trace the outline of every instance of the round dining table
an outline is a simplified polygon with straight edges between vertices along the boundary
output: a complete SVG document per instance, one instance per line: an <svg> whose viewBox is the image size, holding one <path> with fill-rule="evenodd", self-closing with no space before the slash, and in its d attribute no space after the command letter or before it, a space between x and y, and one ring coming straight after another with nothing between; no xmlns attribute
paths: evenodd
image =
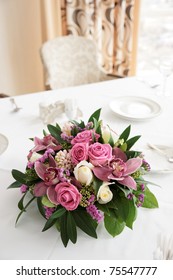
<svg viewBox="0 0 173 280"><path fill-rule="evenodd" d="M6 149L0 154L0 260L66 260L70 259L75 260L151 260L158 244L158 238L159 234L172 235L173 231L173 163L168 161L168 157L173 155L173 86L172 90L172 96L161 96L156 89L143 82L136 77L130 77L111 80L97 83L41 92L25 94L13 97L20 110L15 110L14 102L11 102L10 97L0 99L0 133L6 137L8 141ZM104 124L108 124L118 135L128 126L131 125L131 136L142 135L135 145L137 150L142 151L151 166L151 171L144 178L150 182L148 186L158 200L159 208L149 209L139 207L137 217L132 230L126 227L122 233L114 238L107 233L102 222L97 229L98 238L94 239L78 229L78 239L76 244L69 243L66 249L62 244L59 232L53 227L42 233L45 222L44 218L40 215L35 204L31 204L15 226L15 221L19 211L17 204L21 197L20 189L7 189L14 180L11 174L11 169L17 169L24 173L26 165L28 152L34 146L30 138L43 136L43 129L47 131L47 124L40 112L40 108L44 103L45 108L57 102L63 103L70 100L77 105L76 110L80 113L78 117L86 121L95 110L101 108L101 118ZM52 124L58 123L62 125L69 120L64 111L59 110L52 118ZM170 155L162 154L148 146L149 143L161 148L165 151L169 151Z"/></svg>

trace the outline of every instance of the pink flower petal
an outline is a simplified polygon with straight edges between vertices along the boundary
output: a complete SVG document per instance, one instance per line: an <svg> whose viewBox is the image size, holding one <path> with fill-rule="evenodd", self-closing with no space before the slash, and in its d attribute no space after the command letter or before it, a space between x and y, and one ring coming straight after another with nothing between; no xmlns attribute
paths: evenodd
<svg viewBox="0 0 173 280"><path fill-rule="evenodd" d="M135 180L130 176L128 176L123 179L124 180L119 181L119 183L128 187L129 188L136 190L137 188Z"/></svg>
<svg viewBox="0 0 173 280"><path fill-rule="evenodd" d="M44 175L45 173L47 168L46 167L43 163L36 161L35 164L35 170L38 176L43 180L44 180Z"/></svg>
<svg viewBox="0 0 173 280"><path fill-rule="evenodd" d="M34 143L37 147L37 145L42 145L43 143L43 142L40 138L36 137L34 137Z"/></svg>
<svg viewBox="0 0 173 280"><path fill-rule="evenodd" d="M107 181L108 179L108 177L111 173L111 169L107 167L94 167L92 170L95 176L99 179L103 181Z"/></svg>
<svg viewBox="0 0 173 280"><path fill-rule="evenodd" d="M119 158L122 159L125 163L127 161L127 157L125 153L119 148L117 148L117 147L113 149L113 156L117 157L115 158Z"/></svg>
<svg viewBox="0 0 173 280"><path fill-rule="evenodd" d="M108 179L115 180L116 181L120 181L124 180L124 177L116 177L111 173L108 177Z"/></svg>
<svg viewBox="0 0 173 280"><path fill-rule="evenodd" d="M139 158L135 158L129 159L126 163L127 168L126 172L124 172L123 176L126 176L131 174L135 172L142 164L142 159L138 157Z"/></svg>
<svg viewBox="0 0 173 280"><path fill-rule="evenodd" d="M37 183L34 187L34 191L33 189L34 196L39 197L44 196L46 194L47 188L47 186L43 183L45 182L39 182L41 183Z"/></svg>
<svg viewBox="0 0 173 280"><path fill-rule="evenodd" d="M59 203L57 201L57 194L55 190L55 189L56 188L51 186L47 188L47 194L48 198L53 204L58 205Z"/></svg>
<svg viewBox="0 0 173 280"><path fill-rule="evenodd" d="M56 162L51 154L49 156L49 165L52 167L56 167Z"/></svg>

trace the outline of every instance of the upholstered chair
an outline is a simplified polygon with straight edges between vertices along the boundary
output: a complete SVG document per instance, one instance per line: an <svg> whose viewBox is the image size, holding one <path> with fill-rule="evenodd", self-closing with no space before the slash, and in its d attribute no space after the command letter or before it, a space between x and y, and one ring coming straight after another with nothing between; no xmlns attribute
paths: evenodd
<svg viewBox="0 0 173 280"><path fill-rule="evenodd" d="M84 84L97 82L112 79L116 77L111 77L105 74L98 65L97 53L97 49L94 41L81 36L68 35L56 38L48 41L43 44L40 50L41 59L44 66L46 77L46 85L53 89L79 85Z"/></svg>

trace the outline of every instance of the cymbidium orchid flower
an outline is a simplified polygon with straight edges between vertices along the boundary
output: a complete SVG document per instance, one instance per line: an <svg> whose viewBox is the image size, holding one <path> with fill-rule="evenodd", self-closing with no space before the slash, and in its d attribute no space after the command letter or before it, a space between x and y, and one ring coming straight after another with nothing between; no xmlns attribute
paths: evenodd
<svg viewBox="0 0 173 280"><path fill-rule="evenodd" d="M35 152L36 152L48 149L49 148L53 149L53 150L57 151L61 149L61 144L60 146L56 139L49 134L49 135L44 136L43 139L37 138L39 137L34 137L34 145L35 145L33 149L30 151Z"/></svg>
<svg viewBox="0 0 173 280"><path fill-rule="evenodd" d="M39 162L35 162L35 170L37 174L42 181L35 184L34 189L33 191L35 196L38 197L42 196L47 195L49 199L52 203L56 204L54 198L54 194L55 194L54 190L54 186L59 182L60 182L59 173L60 175L60 169L56 167L56 163L52 156L50 156L49 159L49 164L48 166L43 163Z"/></svg>
<svg viewBox="0 0 173 280"><path fill-rule="evenodd" d="M95 176L101 180L106 181L114 180L121 184L126 186L129 188L136 190L137 186L135 181L132 176L129 175L133 174L136 170L138 170L142 164L142 160L140 157L129 159L127 161L127 157L125 153L119 148L114 148L113 151L113 155L112 159L108 162L106 166L98 166L93 168L93 173L94 171Z"/></svg>

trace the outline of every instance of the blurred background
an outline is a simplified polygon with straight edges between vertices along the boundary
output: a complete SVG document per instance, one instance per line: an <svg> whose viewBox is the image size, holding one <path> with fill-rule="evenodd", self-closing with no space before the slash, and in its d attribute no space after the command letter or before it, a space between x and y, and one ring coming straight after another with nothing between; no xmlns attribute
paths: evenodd
<svg viewBox="0 0 173 280"><path fill-rule="evenodd" d="M101 61L102 65L108 73L123 76L141 75L145 72L158 70L159 57L163 54L168 54L172 55L173 47L173 0L108 0L104 1L98 0L73 0L69 1L61 0L0 0L0 60L1 64L0 71L0 92L11 96L41 91L45 91L45 75L43 66L40 57L40 49L43 43L58 36L73 34L90 38L97 41L100 52L105 52L106 46L102 43L110 41L107 50L107 55ZM70 14L73 8L73 18L76 13L75 23L77 28L70 22ZM115 33L118 34L116 46L123 49L118 51L114 49L115 47ZM103 11L108 20L107 26L103 19ZM117 63L120 59L124 66L118 68ZM111 37L108 32L114 32L114 38ZM97 31L94 24L94 19L97 24ZM112 54L111 61L109 55L112 50ZM122 46L122 36L125 43ZM92 25L88 18L92 19ZM119 22L119 26L117 29L117 22ZM77 14L79 10L83 12ZM106 64L106 58L109 63ZM86 17L89 13L90 17ZM124 21L121 20L124 16ZM81 32L81 25L83 29Z"/></svg>

